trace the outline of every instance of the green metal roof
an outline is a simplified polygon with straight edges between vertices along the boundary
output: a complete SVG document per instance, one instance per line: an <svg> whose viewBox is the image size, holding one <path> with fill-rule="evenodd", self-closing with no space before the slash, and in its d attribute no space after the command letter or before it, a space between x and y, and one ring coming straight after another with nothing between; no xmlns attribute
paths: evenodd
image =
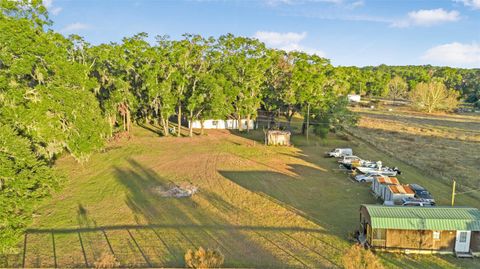
<svg viewBox="0 0 480 269"><path fill-rule="evenodd" d="M366 208L370 216L372 228L387 229L425 230L461 230L480 231L480 210L475 208L461 207L419 207L397 206L367 205L361 205Z"/></svg>

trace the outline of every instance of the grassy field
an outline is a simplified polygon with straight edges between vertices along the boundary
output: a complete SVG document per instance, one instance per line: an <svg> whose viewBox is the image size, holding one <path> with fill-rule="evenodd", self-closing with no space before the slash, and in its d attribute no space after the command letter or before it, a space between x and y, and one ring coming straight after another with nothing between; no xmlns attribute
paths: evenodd
<svg viewBox="0 0 480 269"><path fill-rule="evenodd" d="M480 166L480 116L473 114L452 114L428 115L409 111L399 107L393 107L393 112L386 109L375 110L363 109L355 109L361 116L359 126L351 131L357 136L375 145L383 151L399 158L431 175L435 178L449 183L455 178L463 191L480 188L480 179L478 170Z"/></svg>
<svg viewBox="0 0 480 269"><path fill-rule="evenodd" d="M26 238L25 267L61 267L90 266L104 253L113 253L124 266L184 267L183 256L187 249L200 246L220 249L225 256L225 267L316 268L341 268L341 258L351 243L347 236L357 228L359 206L363 203L376 203L367 186L352 182L333 160L323 157L324 152L336 146L353 146L356 153L364 158L381 159L387 164L400 166L404 172L400 179L405 183L416 182L424 185L432 191L440 204L448 204L450 186L397 159L380 152L362 140L331 137L325 142L313 137L308 144L302 136L293 136L294 147L265 147L261 141L263 133L258 131L240 135L226 131L209 131L207 135L190 138L163 138L150 131L136 127L131 138L111 143L104 152L94 154L88 163L79 164L69 157L60 159L55 167L69 177L64 188L41 206ZM387 268L474 268L479 266L474 260L461 260L448 256L435 256L379 254ZM165 187L183 183L193 184L199 187L199 192L191 198L175 198L161 197L155 190L158 186ZM464 195L458 197L458 205L480 206L478 197Z"/></svg>

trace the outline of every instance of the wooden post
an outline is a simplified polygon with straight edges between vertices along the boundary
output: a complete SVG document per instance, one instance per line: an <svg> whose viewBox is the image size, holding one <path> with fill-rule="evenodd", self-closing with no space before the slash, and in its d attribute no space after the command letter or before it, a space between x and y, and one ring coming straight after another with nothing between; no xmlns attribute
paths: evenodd
<svg viewBox="0 0 480 269"><path fill-rule="evenodd" d="M451 201L451 205L453 208L454 204L455 198L456 182L454 178L453 181L452 192L451 199L452 197Z"/></svg>
<svg viewBox="0 0 480 269"><path fill-rule="evenodd" d="M24 239L24 246L23 255L22 264L22 268L25 268L26 257L27 245L27 238L28 232L25 232Z"/></svg>
<svg viewBox="0 0 480 269"><path fill-rule="evenodd" d="M307 113L306 134L307 144L309 141L309 119L310 109L310 105L308 102L307 109Z"/></svg>

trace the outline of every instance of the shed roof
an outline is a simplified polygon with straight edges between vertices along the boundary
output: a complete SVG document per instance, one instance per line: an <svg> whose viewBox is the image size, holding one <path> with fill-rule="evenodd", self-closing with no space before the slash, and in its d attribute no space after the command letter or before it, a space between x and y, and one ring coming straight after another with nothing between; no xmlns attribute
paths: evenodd
<svg viewBox="0 0 480 269"><path fill-rule="evenodd" d="M396 206L370 205L362 205L368 212L370 216L372 228L389 229L424 230L461 230L480 231L480 210L476 208L462 207L418 207Z"/></svg>

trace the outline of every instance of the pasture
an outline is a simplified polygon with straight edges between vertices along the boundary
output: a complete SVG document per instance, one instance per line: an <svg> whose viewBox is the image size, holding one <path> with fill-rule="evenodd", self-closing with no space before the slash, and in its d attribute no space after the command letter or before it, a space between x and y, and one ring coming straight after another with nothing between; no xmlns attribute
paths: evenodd
<svg viewBox="0 0 480 269"><path fill-rule="evenodd" d="M163 138L150 130L135 127L131 138L112 142L103 152L94 154L87 163L78 164L70 157L60 158L55 168L67 176L63 189L41 205L25 239L24 267L90 267L104 253L113 253L124 267L184 267L183 256L187 249L201 246L219 249L225 256L225 267L296 268L341 268L341 258L351 243L349 236L357 227L359 206L363 203L376 203L367 186L351 181L344 172L340 171L334 159L324 158L323 154L333 147L351 145L359 156L372 159L382 159L385 163L400 166L405 173L399 178L406 183L419 183L430 189L440 204L448 204L450 200L450 186L442 180L437 180L420 170L384 153L378 151L369 144L355 138L340 138L333 135L325 141L312 137L308 144L302 136L293 136L294 147L265 147L261 141L264 133L257 131L246 134L224 131L208 131L207 135L190 138ZM475 260L460 260L450 256L434 256L387 254L378 253L387 268L439 268L476 267ZM186 183L199 187L199 192L190 198L161 197L154 189ZM478 196L458 196L457 204L480 207Z"/></svg>
<svg viewBox="0 0 480 269"><path fill-rule="evenodd" d="M480 116L473 113L467 114L435 114L431 115L413 112L402 107L393 107L393 112L386 110L392 106L377 110L361 109L355 109L361 116L359 126L351 130L356 136L374 145L387 154L395 156L435 177L449 183L454 179L459 183L460 191L466 191L480 188L479 174L478 170L480 166Z"/></svg>

